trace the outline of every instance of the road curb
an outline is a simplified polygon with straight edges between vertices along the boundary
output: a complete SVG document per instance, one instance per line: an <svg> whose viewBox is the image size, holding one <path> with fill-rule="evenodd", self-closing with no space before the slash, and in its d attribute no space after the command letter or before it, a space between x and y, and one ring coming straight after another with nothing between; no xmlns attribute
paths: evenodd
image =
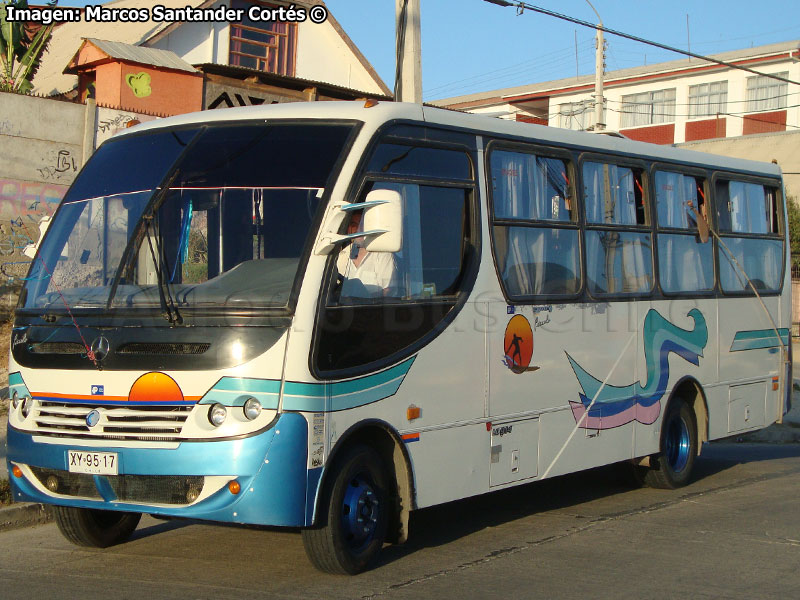
<svg viewBox="0 0 800 600"><path fill-rule="evenodd" d="M51 522L53 519L52 507L38 503L18 503L5 508L0 508L0 532L3 531L47 523Z"/></svg>

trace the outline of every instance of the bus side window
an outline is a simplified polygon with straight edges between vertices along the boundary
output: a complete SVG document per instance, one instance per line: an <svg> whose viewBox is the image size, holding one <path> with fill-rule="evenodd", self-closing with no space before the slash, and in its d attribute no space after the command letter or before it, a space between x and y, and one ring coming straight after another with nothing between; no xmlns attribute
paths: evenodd
<svg viewBox="0 0 800 600"><path fill-rule="evenodd" d="M712 291L714 287L713 245L701 236L698 225L698 217L704 219L706 208L704 195L705 179L674 171L656 171L655 176L656 213L659 230L658 239L659 282L663 291L668 294Z"/></svg>
<svg viewBox="0 0 800 600"><path fill-rule="evenodd" d="M772 291L780 290L781 285L783 246L782 229L777 188L755 182L731 180L718 180L715 187L716 195L715 199L720 233L724 242L720 247L720 278L723 292L751 293L750 282L757 290Z"/></svg>
<svg viewBox="0 0 800 600"><path fill-rule="evenodd" d="M451 314L460 296L469 286L475 274L477 235L473 222L474 182L472 164L466 151L395 143L378 144L367 166L363 184L355 202L364 202L369 191L383 189L398 191L402 202L402 246L399 252L367 252L365 240L357 237L334 254L315 350L315 366L321 373L372 368L386 360L396 360L403 356ZM363 231L361 211L352 211L340 233Z"/></svg>
<svg viewBox="0 0 800 600"><path fill-rule="evenodd" d="M374 189L391 189L399 192L403 202L403 248L397 253L368 252L359 238L342 248L337 258L337 270L342 281L335 301L341 304L355 304L370 299L374 301L407 301L453 295L458 291L458 282L463 266L467 221L468 196L464 189L407 183L371 182L362 194L362 201L368 191ZM362 230L360 215L356 211L351 219L350 234Z"/></svg>
<svg viewBox="0 0 800 600"><path fill-rule="evenodd" d="M653 285L652 236L649 232L649 216L643 175L644 169L606 162L585 161L582 168L587 228L585 232L586 245L588 290L594 295L619 294L649 294Z"/></svg>
<svg viewBox="0 0 800 600"><path fill-rule="evenodd" d="M569 163L561 158L546 156L534 152L497 149L490 154L494 253L503 287L509 299L517 300L540 295L574 295L579 291L581 278L580 259L580 239L570 174Z"/></svg>

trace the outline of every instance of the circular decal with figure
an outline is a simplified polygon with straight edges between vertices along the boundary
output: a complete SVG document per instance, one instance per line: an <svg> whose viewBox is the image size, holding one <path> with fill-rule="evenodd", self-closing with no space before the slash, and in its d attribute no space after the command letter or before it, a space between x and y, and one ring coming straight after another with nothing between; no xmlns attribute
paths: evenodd
<svg viewBox="0 0 800 600"><path fill-rule="evenodd" d="M511 371L518 374L524 372L537 370L538 367L529 367L533 354L533 333L529 321L522 315L517 314L509 320L505 331L504 342L504 357L503 362Z"/></svg>

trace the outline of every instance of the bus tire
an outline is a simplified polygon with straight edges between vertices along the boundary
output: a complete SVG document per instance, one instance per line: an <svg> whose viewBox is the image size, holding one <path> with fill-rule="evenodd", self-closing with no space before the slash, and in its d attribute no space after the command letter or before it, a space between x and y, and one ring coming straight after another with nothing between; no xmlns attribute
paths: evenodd
<svg viewBox="0 0 800 600"><path fill-rule="evenodd" d="M689 482L694 462L698 452L698 445L696 419L693 411L685 401L678 399L671 401L663 420L661 430L660 453L651 458L651 467L643 471L643 483L650 487L664 489L674 489L685 486Z"/></svg>
<svg viewBox="0 0 800 600"><path fill-rule="evenodd" d="M54 516L58 527L64 537L75 545L90 547L104 548L124 542L132 535L140 520L142 514L59 506L54 506Z"/></svg>
<svg viewBox="0 0 800 600"><path fill-rule="evenodd" d="M318 525L302 531L303 544L309 559L316 568L324 572L336 574L357 574L367 569L378 556L386 537L389 506L389 487L383 462L377 452L368 446L355 445L345 451L331 472L321 506Z"/></svg>

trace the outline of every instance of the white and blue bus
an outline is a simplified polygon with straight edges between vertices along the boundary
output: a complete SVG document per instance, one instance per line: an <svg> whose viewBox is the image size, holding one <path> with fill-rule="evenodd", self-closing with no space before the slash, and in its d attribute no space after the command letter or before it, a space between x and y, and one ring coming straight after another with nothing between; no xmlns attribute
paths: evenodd
<svg viewBox="0 0 800 600"><path fill-rule="evenodd" d="M410 511L605 464L627 462L638 481L666 489L685 485L704 442L768 426L788 411L791 391L789 249L784 195L778 166L406 104L363 102L274 105L185 115L137 126L103 143L70 187L38 248L16 310L11 344L8 455L14 499L52 504L61 533L75 544L104 547L127 540L143 514L299 528L310 561L325 572L357 573L370 565L384 544L406 540Z"/></svg>

